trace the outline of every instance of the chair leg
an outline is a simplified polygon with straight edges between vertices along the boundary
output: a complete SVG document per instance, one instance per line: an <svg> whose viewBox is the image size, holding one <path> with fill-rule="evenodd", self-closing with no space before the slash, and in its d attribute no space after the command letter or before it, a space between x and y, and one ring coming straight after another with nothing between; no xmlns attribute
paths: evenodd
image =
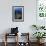
<svg viewBox="0 0 46 46"><path fill-rule="evenodd" d="M17 46L18 46L18 33L17 35Z"/></svg>
<svg viewBox="0 0 46 46"><path fill-rule="evenodd" d="M5 41L4 45L5 43L5 46L7 46L7 42Z"/></svg>
<svg viewBox="0 0 46 46"><path fill-rule="evenodd" d="M4 43L5 41L5 46L7 46L7 34L5 34L5 40Z"/></svg>

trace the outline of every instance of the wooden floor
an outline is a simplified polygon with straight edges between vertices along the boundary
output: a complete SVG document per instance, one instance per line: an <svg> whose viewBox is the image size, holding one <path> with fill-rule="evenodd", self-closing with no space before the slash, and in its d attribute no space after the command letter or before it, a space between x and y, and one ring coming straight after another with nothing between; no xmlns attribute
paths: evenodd
<svg viewBox="0 0 46 46"><path fill-rule="evenodd" d="M14 43L10 42L10 44L9 42L7 46L15 46L15 41ZM30 46L37 46L37 43L32 43L34 42L30 43ZM0 46L4 46L4 45L3 41L2 44L0 41ZM45 44L40 46L46 46L46 43L43 43ZM22 45L21 44L21 46L22 46ZM24 44L24 46L25 46L25 45Z"/></svg>

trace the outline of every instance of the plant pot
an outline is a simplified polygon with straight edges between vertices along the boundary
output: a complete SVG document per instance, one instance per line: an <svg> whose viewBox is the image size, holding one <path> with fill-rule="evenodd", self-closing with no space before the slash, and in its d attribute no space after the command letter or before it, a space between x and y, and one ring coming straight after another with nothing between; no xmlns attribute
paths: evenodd
<svg viewBox="0 0 46 46"><path fill-rule="evenodd" d="M40 39L37 39L37 43L40 43Z"/></svg>
<svg viewBox="0 0 46 46"><path fill-rule="evenodd" d="M44 40L46 39L40 39L40 43L44 43Z"/></svg>
<svg viewBox="0 0 46 46"><path fill-rule="evenodd" d="M40 44L43 43L45 39L39 39L36 41Z"/></svg>

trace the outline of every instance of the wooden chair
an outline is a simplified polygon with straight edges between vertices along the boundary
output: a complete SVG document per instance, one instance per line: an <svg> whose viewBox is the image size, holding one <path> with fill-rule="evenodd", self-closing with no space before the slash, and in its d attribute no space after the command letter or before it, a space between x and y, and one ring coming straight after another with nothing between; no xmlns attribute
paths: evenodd
<svg viewBox="0 0 46 46"><path fill-rule="evenodd" d="M18 44L21 46L22 45L22 46L30 46L30 42L29 42L29 33L21 33L22 41L23 39L26 39L26 42L25 41ZM24 36L26 36L24 37ZM26 37L26 38L25 38Z"/></svg>
<svg viewBox="0 0 46 46"><path fill-rule="evenodd" d="M8 35L9 37L12 36L17 36L17 41L15 46L18 46L18 33L16 34L5 33L5 42L4 40L5 46L9 45L8 44L7 40L8 36L7 38ZM16 38L15 39L16 41Z"/></svg>

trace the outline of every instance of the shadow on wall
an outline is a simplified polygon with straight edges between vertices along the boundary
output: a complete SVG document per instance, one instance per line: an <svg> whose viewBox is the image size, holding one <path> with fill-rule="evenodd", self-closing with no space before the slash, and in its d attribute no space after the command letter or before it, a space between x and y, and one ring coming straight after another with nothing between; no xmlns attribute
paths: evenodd
<svg viewBox="0 0 46 46"><path fill-rule="evenodd" d="M7 30L6 28L2 34L9 33L11 32L11 28L8 28Z"/></svg>

